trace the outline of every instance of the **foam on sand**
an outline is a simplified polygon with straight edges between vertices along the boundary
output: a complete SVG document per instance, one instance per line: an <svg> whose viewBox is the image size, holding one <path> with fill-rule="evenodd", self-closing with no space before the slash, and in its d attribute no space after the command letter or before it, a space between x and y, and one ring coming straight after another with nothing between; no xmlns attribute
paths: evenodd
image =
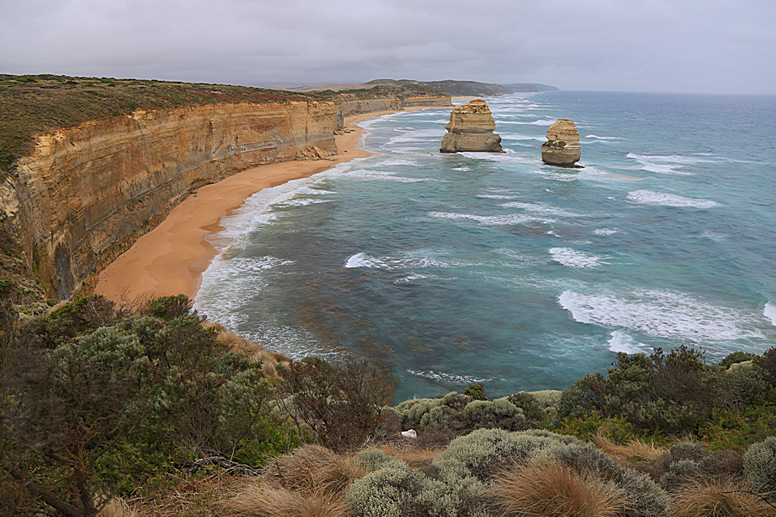
<svg viewBox="0 0 776 517"><path fill-rule="evenodd" d="M658 192L647 190L636 190L628 193L627 199L636 203L655 206L662 206L682 208L695 208L706 209L721 206L716 201L709 200L690 198L673 194Z"/></svg>

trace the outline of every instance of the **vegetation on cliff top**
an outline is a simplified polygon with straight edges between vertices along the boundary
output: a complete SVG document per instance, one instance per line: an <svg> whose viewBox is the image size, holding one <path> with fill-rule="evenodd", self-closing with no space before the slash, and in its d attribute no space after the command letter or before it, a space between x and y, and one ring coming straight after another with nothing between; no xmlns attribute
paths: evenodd
<svg viewBox="0 0 776 517"><path fill-rule="evenodd" d="M598 508L596 515L637 516L676 515L773 515L776 475L776 348L760 356L736 352L718 364L707 364L699 352L689 348L629 356L621 353L607 375L589 375L565 391L522 392L491 400L482 384L438 399L412 400L388 407L395 382L384 369L354 361L333 364L313 357L297 362L265 350L199 318L185 296L159 298L137 308L119 306L96 295L56 306L29 305L24 293L7 280L0 283L0 511L0 515L35 514L94 515L112 494L123 496L150 515L195 514L298 515L301 506L326 508L320 515L524 515L527 508L545 508L534 515L560 515L555 504ZM417 439L402 438L400 430L417 429ZM217 482L222 492L202 493ZM306 442L316 444L279 457ZM703 509L719 507L732 509L726 514ZM222 501L242 490L226 507Z"/></svg>
<svg viewBox="0 0 776 517"><path fill-rule="evenodd" d="M128 79L71 77L47 74L19 76L0 74L0 172L7 170L15 160L31 152L35 135L49 130L77 125L86 121L132 113L137 108L155 109L191 104L247 102L259 103L310 100L346 100L351 97L360 98L388 95L397 96L439 94L438 90L411 85L386 87L376 90L306 93L241 86Z"/></svg>

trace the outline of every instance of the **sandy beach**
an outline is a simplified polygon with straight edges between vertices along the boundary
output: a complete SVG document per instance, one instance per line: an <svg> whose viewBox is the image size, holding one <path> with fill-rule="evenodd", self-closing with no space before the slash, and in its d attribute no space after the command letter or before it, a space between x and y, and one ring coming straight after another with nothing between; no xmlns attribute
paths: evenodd
<svg viewBox="0 0 776 517"><path fill-rule="evenodd" d="M218 251L205 240L207 236L220 230L219 219L231 214L242 205L247 198L262 189L276 186L295 179L308 177L328 169L339 163L370 156L368 152L356 147L365 131L356 125L361 121L396 112L386 111L358 115L345 118L346 133L334 137L339 153L326 160L281 162L248 169L216 183L202 187L172 210L167 218L158 226L138 239L131 248L121 255L98 275L95 292L117 302L137 300L182 293L192 298L199 287L201 276ZM410 111L430 108L405 108Z"/></svg>

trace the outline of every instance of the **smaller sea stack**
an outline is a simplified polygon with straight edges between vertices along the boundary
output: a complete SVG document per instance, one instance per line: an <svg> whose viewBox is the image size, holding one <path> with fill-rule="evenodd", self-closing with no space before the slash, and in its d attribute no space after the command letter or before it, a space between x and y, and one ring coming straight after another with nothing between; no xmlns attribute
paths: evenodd
<svg viewBox="0 0 776 517"><path fill-rule="evenodd" d="M472 100L468 104L455 107L451 112L450 121L446 126L447 132L442 141L440 152L444 153L467 152L503 152L501 145L501 137L494 133L495 123L487 103L483 100Z"/></svg>
<svg viewBox="0 0 776 517"><path fill-rule="evenodd" d="M581 154L579 139L579 133L573 121L569 119L558 119L555 123L550 126L546 134L547 142L543 143L541 152L543 162L550 165L565 167L573 167L576 162L580 160Z"/></svg>

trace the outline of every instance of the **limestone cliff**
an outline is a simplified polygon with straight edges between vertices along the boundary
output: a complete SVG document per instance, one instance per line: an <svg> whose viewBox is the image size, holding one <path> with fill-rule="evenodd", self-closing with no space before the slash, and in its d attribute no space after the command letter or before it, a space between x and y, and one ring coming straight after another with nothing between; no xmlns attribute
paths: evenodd
<svg viewBox="0 0 776 517"><path fill-rule="evenodd" d="M581 157L581 152L579 140L579 133L573 121L569 119L560 119L551 125L546 134L547 140L542 146L542 162L552 165L567 167L572 167Z"/></svg>
<svg viewBox="0 0 776 517"><path fill-rule="evenodd" d="M447 132L443 139L440 150L444 153L449 153L470 151L479 152L502 152L500 136L494 133L495 123L487 103L482 100L473 100L467 104L455 107L451 112L450 121L446 126Z"/></svg>
<svg viewBox="0 0 776 517"><path fill-rule="evenodd" d="M333 154L336 150L333 136L336 107L332 102L296 101L283 103L199 105L152 111L138 110L131 115L108 118L38 136L32 156L20 159L2 189L6 214L5 227L32 259L32 268L45 290L61 299L66 298L86 279L130 246L137 237L154 226L192 190L252 166L275 161L292 159L310 152L307 148L315 146L314 154Z"/></svg>
<svg viewBox="0 0 776 517"><path fill-rule="evenodd" d="M322 99L291 97L279 100L199 102L153 109L137 109L130 114L105 116L73 126L38 133L29 154L15 160L0 178L0 250L4 257L0 278L24 279L24 286L42 287L46 296L64 299L80 288L138 238L158 224L185 197L200 186L217 181L242 170L265 163L295 159L317 159L336 153L334 133L341 128L344 116L375 111L398 110L411 105L450 105L450 95L367 95L362 93Z"/></svg>

